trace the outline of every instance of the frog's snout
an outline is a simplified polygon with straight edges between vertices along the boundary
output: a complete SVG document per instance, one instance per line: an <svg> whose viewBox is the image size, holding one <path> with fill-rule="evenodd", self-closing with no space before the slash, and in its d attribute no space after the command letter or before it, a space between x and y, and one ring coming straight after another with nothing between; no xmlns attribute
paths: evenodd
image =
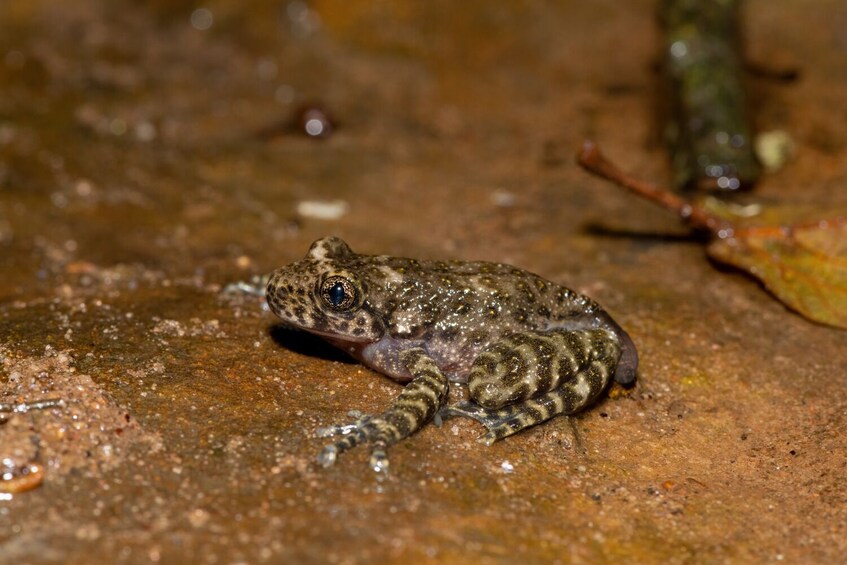
<svg viewBox="0 0 847 565"><path fill-rule="evenodd" d="M289 293L285 285L279 272L275 272L271 276L268 283L266 291L266 300L271 310L278 316L286 320L286 309L285 305L288 301Z"/></svg>

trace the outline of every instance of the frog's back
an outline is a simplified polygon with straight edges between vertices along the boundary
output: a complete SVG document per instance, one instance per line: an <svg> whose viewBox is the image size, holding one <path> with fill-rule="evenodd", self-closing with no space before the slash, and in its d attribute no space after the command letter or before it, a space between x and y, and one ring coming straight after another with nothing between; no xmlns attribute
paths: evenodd
<svg viewBox="0 0 847 565"><path fill-rule="evenodd" d="M527 331L543 331L551 329L572 329L607 328L620 337L624 351L631 342L621 328L591 299L525 270L501 263L450 261L422 261L384 256L357 256L358 265L349 265L361 273L368 272L367 278L382 284L371 284L368 294L377 309L387 313L385 342L375 345L375 352L412 346L422 347L432 355L453 381L465 381L471 365L480 352L506 335Z"/></svg>

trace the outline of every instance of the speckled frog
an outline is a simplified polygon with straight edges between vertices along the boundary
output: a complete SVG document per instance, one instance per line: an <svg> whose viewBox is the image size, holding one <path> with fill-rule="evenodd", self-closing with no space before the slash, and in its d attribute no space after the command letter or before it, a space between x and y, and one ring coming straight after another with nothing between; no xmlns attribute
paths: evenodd
<svg viewBox="0 0 847 565"><path fill-rule="evenodd" d="M267 287L267 301L272 311L292 327L316 334L371 368L395 380L409 383L383 414L359 417L355 422L319 429L321 437L338 436L337 441L326 446L317 459L325 466L333 464L338 454L366 441L373 445L369 465L377 472L388 471L387 448L443 416L464 416L477 420L488 429L480 439L485 445L561 414L573 414L596 400L612 380L628 385L635 380L638 359L635 347L627 333L593 300L533 274L505 264L483 262L431 261L355 254L339 237L326 237L313 243L304 259L281 268L272 274ZM445 408L450 382L467 384L469 399Z"/></svg>

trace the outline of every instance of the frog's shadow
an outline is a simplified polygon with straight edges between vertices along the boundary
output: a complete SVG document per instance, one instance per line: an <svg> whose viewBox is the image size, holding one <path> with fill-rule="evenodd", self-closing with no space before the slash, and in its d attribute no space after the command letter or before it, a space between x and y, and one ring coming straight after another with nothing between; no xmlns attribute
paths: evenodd
<svg viewBox="0 0 847 565"><path fill-rule="evenodd" d="M306 332L289 328L282 324L276 324L268 327L268 333L275 344L295 353L328 361L334 361L352 364L356 364L355 360L344 352L329 344L319 337Z"/></svg>

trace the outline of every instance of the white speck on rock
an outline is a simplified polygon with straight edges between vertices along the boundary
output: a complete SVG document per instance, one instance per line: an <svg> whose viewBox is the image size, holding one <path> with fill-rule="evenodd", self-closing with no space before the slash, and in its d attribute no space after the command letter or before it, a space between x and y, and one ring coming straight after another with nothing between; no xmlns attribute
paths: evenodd
<svg viewBox="0 0 847 565"><path fill-rule="evenodd" d="M297 205L297 211L298 215L315 219L330 220L338 219L347 213L349 209L349 204L343 200L322 201L314 200L301 201Z"/></svg>

